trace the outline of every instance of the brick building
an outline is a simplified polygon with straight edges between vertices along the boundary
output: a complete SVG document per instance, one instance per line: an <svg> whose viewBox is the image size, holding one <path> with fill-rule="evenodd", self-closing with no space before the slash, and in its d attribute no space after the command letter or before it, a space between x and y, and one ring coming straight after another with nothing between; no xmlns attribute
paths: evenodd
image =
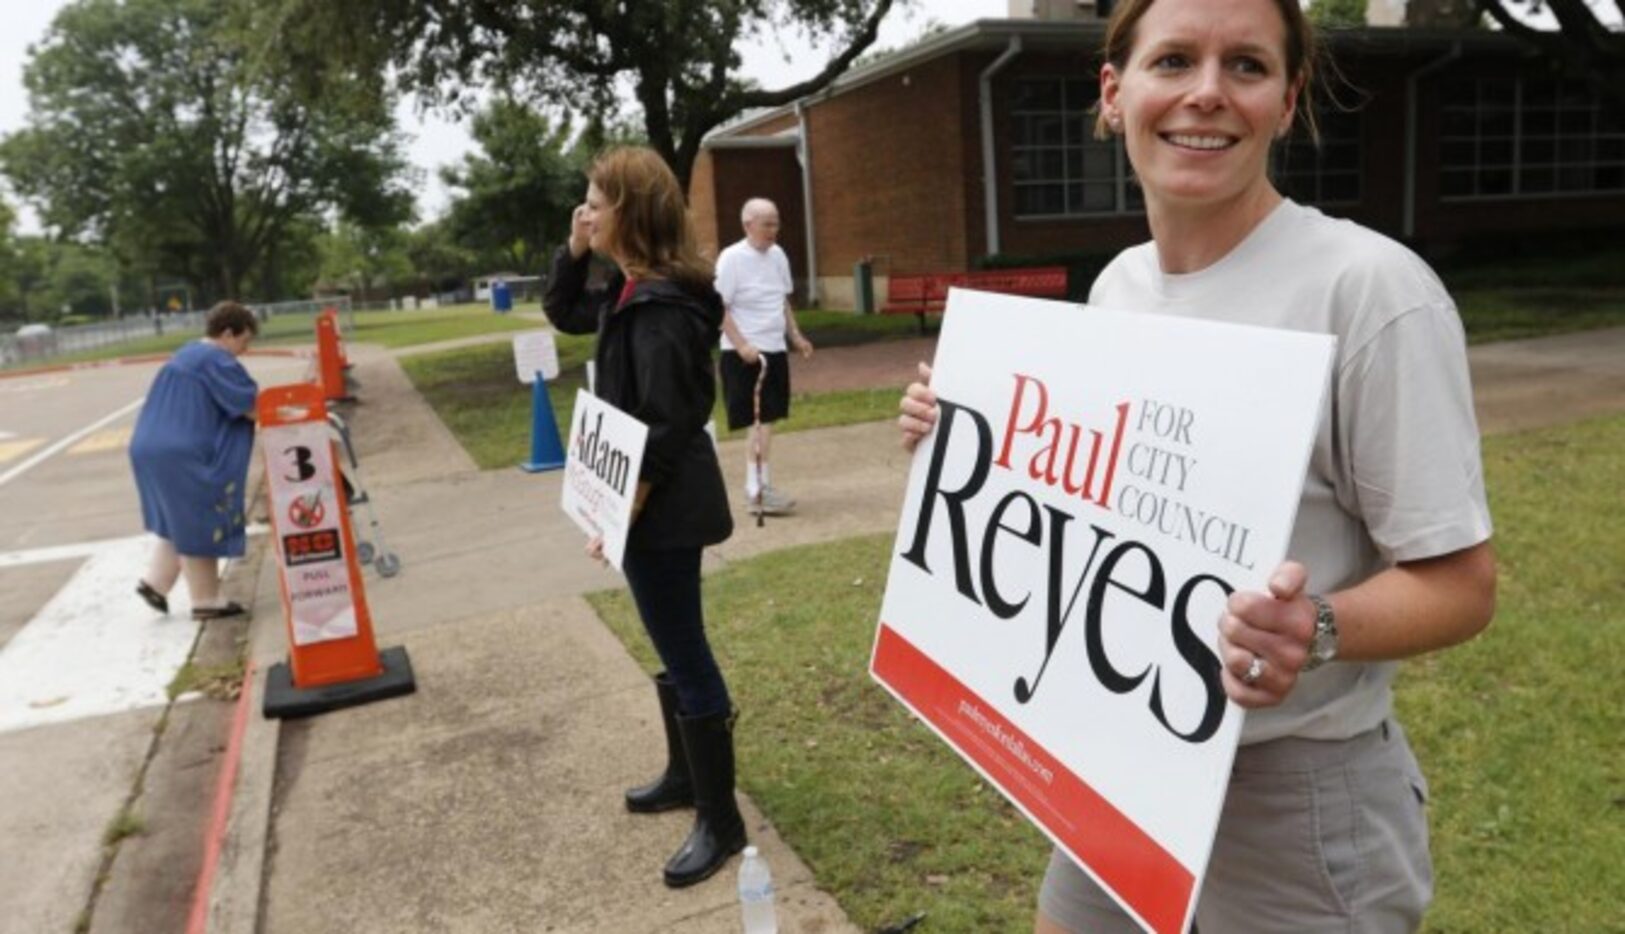
<svg viewBox="0 0 1625 934"><path fill-rule="evenodd" d="M994 255L1008 261L1108 254L1149 237L1142 205L1119 143L1092 139L1102 21L1086 15L1069 21L1024 19L974 21L849 72L826 90L789 106L749 116L708 136L691 178L691 201L702 237L713 249L739 239L739 206L753 194L772 198L781 208L785 246L803 299L833 308L854 308L853 264L871 257L881 299L888 274L970 269ZM1327 36L1337 74L1321 73L1320 147L1295 137L1277 153L1274 168L1280 188L1291 196L1428 249L1477 238L1620 226L1625 214L1625 118L1606 109L1584 83L1559 77L1517 41L1494 32L1367 28Z"/></svg>

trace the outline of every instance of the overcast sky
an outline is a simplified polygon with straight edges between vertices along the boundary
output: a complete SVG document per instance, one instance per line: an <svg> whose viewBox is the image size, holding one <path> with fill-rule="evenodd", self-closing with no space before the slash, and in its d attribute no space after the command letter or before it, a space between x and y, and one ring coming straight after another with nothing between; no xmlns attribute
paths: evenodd
<svg viewBox="0 0 1625 934"><path fill-rule="evenodd" d="M57 11L71 0L5 0L7 25L0 33L0 135L25 126L28 107L22 76L29 45L42 39ZM472 145L465 126L430 114L419 117L412 101L403 101L399 111L400 126L411 138L409 157L424 172L425 180L419 195L419 214L427 220L442 211L448 198L435 170L441 165L456 162ZM828 51L813 50L803 36L787 31L755 43L746 50L745 73L772 88L813 75L828 57ZM1006 15L1007 0L921 0L905 10L894 10L882 27L878 45L895 47L919 34L931 19L953 25L979 18L998 18ZM30 210L8 195L13 207L18 209L22 232L38 232L37 222Z"/></svg>
<svg viewBox="0 0 1625 934"><path fill-rule="evenodd" d="M56 12L72 0L5 0L7 27L0 31L0 135L25 126L28 105L21 79L29 45L42 39ZM404 100L398 110L400 127L410 136L409 157L425 173L418 200L420 217L427 220L441 213L448 196L435 171L439 166L456 162L472 145L465 126L431 114L418 115L413 100ZM788 30L760 38L745 49L744 73L770 87L778 87L814 75L829 57L829 49L814 49L801 34ZM1008 9L1008 0L917 0L904 9L894 9L882 27L877 46L896 47L919 35L930 21L956 25L980 18L1004 18ZM38 225L30 209L7 196L19 213L19 226L23 232L37 232Z"/></svg>

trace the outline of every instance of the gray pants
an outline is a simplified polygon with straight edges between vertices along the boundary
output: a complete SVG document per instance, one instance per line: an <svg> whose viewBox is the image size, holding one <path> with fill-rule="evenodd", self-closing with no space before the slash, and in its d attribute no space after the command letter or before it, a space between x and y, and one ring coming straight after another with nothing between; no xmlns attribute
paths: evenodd
<svg viewBox="0 0 1625 934"><path fill-rule="evenodd" d="M1200 934L1401 934L1416 931L1432 895L1432 870L1427 837L1425 780L1397 722L1389 719L1376 729L1341 742L1287 738L1239 748L1196 913ZM1053 855L1039 897L1040 912L1065 929L1082 934L1136 934L1140 930L1089 877L1058 849Z"/></svg>

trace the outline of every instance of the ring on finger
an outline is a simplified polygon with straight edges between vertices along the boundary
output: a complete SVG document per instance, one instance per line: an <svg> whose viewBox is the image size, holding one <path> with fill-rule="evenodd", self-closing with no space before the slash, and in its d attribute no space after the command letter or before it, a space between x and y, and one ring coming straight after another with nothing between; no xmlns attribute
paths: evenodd
<svg viewBox="0 0 1625 934"><path fill-rule="evenodd" d="M1254 654L1246 670L1241 677L1243 683L1250 686L1256 684L1262 675L1265 667L1265 661L1260 655Z"/></svg>

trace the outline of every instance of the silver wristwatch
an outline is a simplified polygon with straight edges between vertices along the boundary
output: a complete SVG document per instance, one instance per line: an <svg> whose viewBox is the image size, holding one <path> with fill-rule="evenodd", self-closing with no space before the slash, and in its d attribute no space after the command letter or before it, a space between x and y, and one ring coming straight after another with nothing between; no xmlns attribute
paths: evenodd
<svg viewBox="0 0 1625 934"><path fill-rule="evenodd" d="M1309 645L1308 659L1302 670L1310 671L1334 659L1338 652L1338 633L1334 611L1328 601L1318 594L1307 594L1316 611L1314 629Z"/></svg>

